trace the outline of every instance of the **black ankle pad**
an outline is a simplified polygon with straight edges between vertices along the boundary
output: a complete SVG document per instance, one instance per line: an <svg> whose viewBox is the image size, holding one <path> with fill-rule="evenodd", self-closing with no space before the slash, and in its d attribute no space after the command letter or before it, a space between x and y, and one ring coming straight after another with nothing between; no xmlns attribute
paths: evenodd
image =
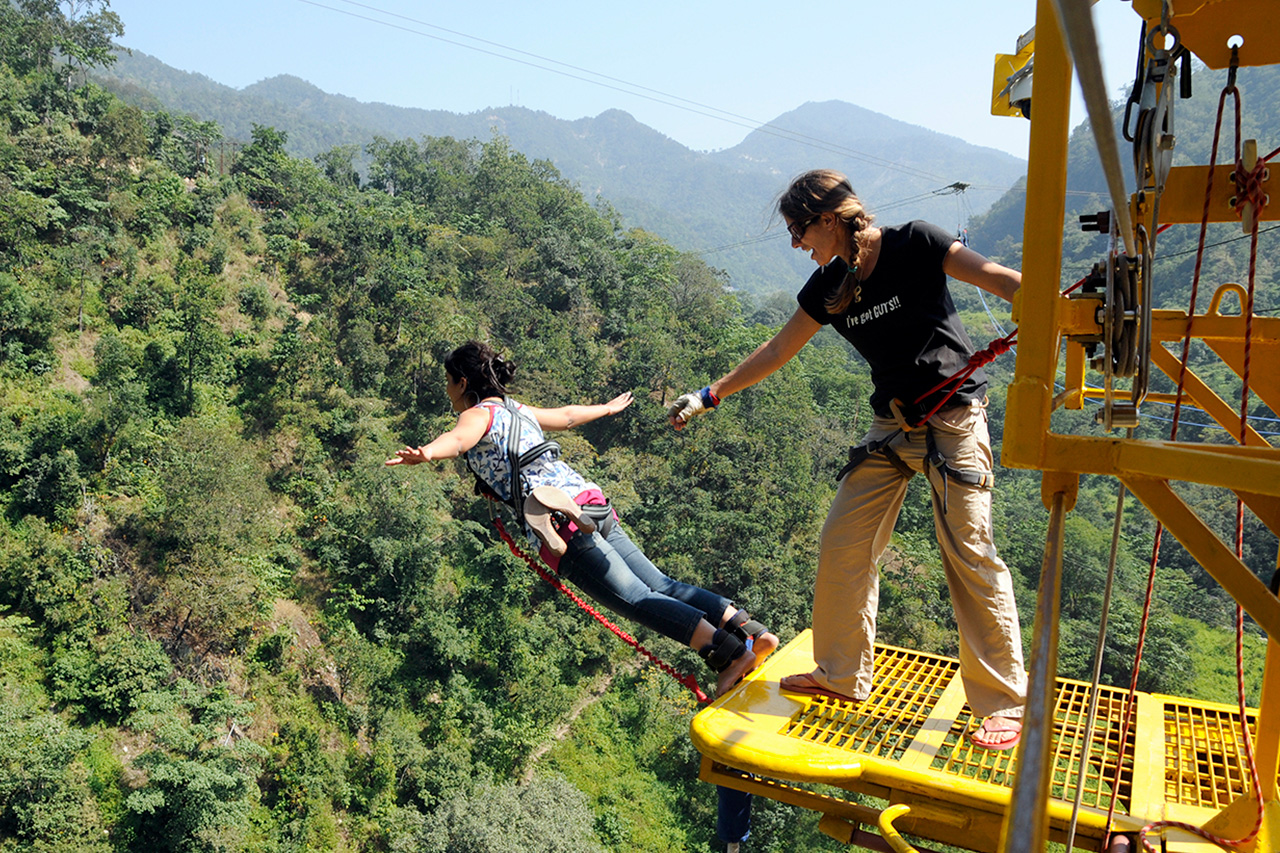
<svg viewBox="0 0 1280 853"><path fill-rule="evenodd" d="M745 610L739 609L726 622L724 627L744 642L766 632L766 627L761 623L752 619Z"/></svg>
<svg viewBox="0 0 1280 853"><path fill-rule="evenodd" d="M711 642L702 648L699 653L711 669L717 673L721 672L729 666L731 662L743 654L745 647L744 642L734 634L722 629L717 629Z"/></svg>

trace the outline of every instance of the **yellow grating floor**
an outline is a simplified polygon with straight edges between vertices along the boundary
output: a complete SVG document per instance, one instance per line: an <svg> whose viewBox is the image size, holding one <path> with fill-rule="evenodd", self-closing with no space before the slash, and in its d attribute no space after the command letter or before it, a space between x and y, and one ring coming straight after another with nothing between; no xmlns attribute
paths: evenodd
<svg viewBox="0 0 1280 853"><path fill-rule="evenodd" d="M1218 809L1223 808L1251 787L1244 743L1237 712L1166 701L1164 705L1166 780L1166 801ZM1251 713L1248 717L1251 733L1256 737L1257 716Z"/></svg>
<svg viewBox="0 0 1280 853"><path fill-rule="evenodd" d="M780 690L780 677L813 669L811 634L804 631L730 692L696 715L690 728L695 745L711 761L767 779L831 785L883 799L924 797L936 804L997 816L1006 808L1016 769L1016 751L990 751L973 746L967 736L979 723L965 701L957 660L888 646L877 646L873 694L860 704ZM1128 691L1101 686L1089 742L1083 742L1091 702L1088 683L1059 679L1054 714L1051 822L1060 827L1070 815L1080 769L1084 765L1081 832L1099 837L1114 797L1116 817L1126 826L1164 819L1203 823L1250 788L1237 711L1226 705L1139 693L1130 730L1122 744L1119 736ZM1256 712L1250 713L1249 725L1257 727Z"/></svg>
<svg viewBox="0 0 1280 853"><path fill-rule="evenodd" d="M1055 703L1054 759L1051 796L1058 799L1074 801L1082 756L1086 765L1081 805L1106 809L1110 807L1120 750L1119 739L1126 692L1105 686L1100 687L1094 725L1087 748L1083 741L1086 734L1090 686L1080 682L1059 680ZM1012 786L1015 765L1014 751L998 752L974 747L965 736L980 723L966 704L949 731L947 739L933 761L932 770L1005 786ZM1119 780L1116 809L1123 814L1128 810L1132 788L1132 752L1135 734L1131 730L1127 738L1126 761Z"/></svg>
<svg viewBox="0 0 1280 853"><path fill-rule="evenodd" d="M800 708L783 727L781 734L825 746L893 760L899 759L929 716L946 686L958 670L958 662L903 650L878 646L875 665L877 674L875 690L867 700L857 706L820 697Z"/></svg>

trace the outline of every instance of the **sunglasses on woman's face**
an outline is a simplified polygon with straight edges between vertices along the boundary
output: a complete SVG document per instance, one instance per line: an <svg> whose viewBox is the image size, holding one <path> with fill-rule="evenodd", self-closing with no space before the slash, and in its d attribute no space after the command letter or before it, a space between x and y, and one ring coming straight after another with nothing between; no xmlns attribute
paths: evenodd
<svg viewBox="0 0 1280 853"><path fill-rule="evenodd" d="M821 214L817 214L801 222L794 222L786 227L790 235L795 242L801 242L809 226L815 221L820 218Z"/></svg>

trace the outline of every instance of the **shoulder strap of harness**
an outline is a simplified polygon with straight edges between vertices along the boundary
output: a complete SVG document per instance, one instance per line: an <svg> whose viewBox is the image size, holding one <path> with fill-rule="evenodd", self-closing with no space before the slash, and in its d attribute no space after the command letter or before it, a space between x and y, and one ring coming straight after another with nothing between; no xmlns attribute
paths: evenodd
<svg viewBox="0 0 1280 853"><path fill-rule="evenodd" d="M521 485L522 470L536 459L549 452L556 458L560 452L560 444L551 440L545 440L521 454L519 450L519 442L524 419L528 416L521 412L513 399L504 396L504 405L510 416L507 440L507 450L510 473L508 505L512 507L519 522L523 523L524 519L523 507L524 495Z"/></svg>

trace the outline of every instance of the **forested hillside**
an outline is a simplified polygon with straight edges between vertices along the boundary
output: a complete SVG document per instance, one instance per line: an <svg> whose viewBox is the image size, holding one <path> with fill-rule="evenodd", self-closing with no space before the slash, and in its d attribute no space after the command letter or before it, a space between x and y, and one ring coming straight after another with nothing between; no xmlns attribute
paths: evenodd
<svg viewBox="0 0 1280 853"><path fill-rule="evenodd" d="M720 374L772 333L784 308L747 309L711 267L584 198L549 162L528 160L500 137L481 142L435 137L370 144L368 180L357 180L349 146L301 160L286 154L287 134L259 124L222 175L211 157L219 126L126 104L85 79L85 70L108 64L122 25L103 2L76 5L72 20L52 1L0 5L0 851L665 851L713 849L714 789L696 781L697 757L686 736L694 698L545 585L501 545L461 465L384 469L385 457L452 424L439 357L466 338L487 338L519 363L515 390L535 404L601 400L631 389L638 401L622 414L558 436L568 456L605 488L643 548L670 574L733 595L787 640L806 627L818 529L851 437L867 422L868 376L842 341L822 335L780 373L679 434L667 427L662 404ZM1171 553L1147 646L1142 688L1228 699L1226 603L1198 567ZM954 655L956 638L923 484L915 483L884 571L880 627L884 641ZM1068 525L1067 597L1063 604L1063 675L1086 676L1105 570L1115 484L1087 481ZM999 472L997 533L1030 627L1045 521L1035 472ZM1130 514L1106 678L1128 683L1150 524ZM752 850L836 850L810 815L760 802ZM697 655L641 630L638 637L676 667L710 681ZM959 297L976 341L993 337L983 306L967 291ZM998 436L1010 363L996 369L991 412ZM1274 556L1275 539L1250 531L1251 566ZM1261 661L1250 637L1251 686Z"/></svg>

